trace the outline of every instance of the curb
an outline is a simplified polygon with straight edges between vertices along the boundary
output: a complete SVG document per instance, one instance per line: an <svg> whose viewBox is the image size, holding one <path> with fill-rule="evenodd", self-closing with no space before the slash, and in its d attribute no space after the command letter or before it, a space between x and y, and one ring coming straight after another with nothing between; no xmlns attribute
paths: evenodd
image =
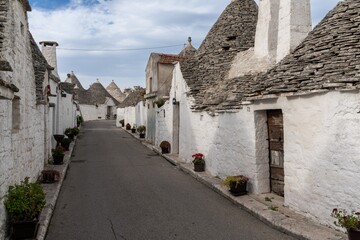
<svg viewBox="0 0 360 240"><path fill-rule="evenodd" d="M64 180L66 176L67 171L69 167L71 157L76 143L77 137L75 137L74 141L70 143L69 151L66 152L64 158L64 163L61 165L57 165L47 164L44 166L44 170L57 170L60 174L60 178L59 182L50 184L41 184L46 194L46 204L40 215L39 220L39 225L36 240L44 240L46 236L47 230L51 220L61 188Z"/></svg>
<svg viewBox="0 0 360 240"><path fill-rule="evenodd" d="M272 203L266 202L266 200L261 200L268 196L277 197L273 194L264 194L256 195L250 194L239 197L232 196L222 184L222 180L211 175L207 171L200 173L192 170L193 166L192 164L183 162L175 156L161 153L161 149L147 142L123 128L122 129L140 141L144 145L164 158L182 171L190 175L217 193L221 195L235 204L271 227L298 239L305 240L348 240L347 236L344 232L337 231L331 228L320 224L302 215L291 210L283 205L283 200L278 202Z"/></svg>

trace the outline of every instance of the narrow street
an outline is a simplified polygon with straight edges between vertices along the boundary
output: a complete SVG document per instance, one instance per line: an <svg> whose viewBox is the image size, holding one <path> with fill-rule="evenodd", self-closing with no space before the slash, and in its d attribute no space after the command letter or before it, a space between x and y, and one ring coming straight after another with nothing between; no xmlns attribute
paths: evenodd
<svg viewBox="0 0 360 240"><path fill-rule="evenodd" d="M164 159L147 148L123 130L116 128L114 121L97 121L86 123L82 129L77 142L71 164L62 188L47 235L47 240L164 240L171 239L194 240L218 240L294 239L273 229L211 190L187 174L179 170Z"/></svg>

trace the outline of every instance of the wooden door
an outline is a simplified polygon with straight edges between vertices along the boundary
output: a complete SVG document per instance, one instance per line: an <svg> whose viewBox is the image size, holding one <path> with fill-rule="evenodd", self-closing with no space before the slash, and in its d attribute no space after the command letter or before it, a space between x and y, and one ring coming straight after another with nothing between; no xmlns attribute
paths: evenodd
<svg viewBox="0 0 360 240"><path fill-rule="evenodd" d="M279 195L284 196L284 149L283 144L284 146L283 131L283 116L281 110L269 110L267 113L269 141L269 148L270 170L270 177L271 191Z"/></svg>

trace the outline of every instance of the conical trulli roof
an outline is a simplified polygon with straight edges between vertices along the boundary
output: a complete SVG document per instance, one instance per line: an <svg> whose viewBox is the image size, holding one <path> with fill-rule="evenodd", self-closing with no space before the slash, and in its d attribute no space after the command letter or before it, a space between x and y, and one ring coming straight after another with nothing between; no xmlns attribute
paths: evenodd
<svg viewBox="0 0 360 240"><path fill-rule="evenodd" d="M192 108L200 110L212 105L217 104L223 100L227 96L221 96L227 93L217 91L219 87L225 84L226 75L230 69L233 60L239 52L244 51L254 46L255 35L258 11L258 6L254 0L233 0L226 8L211 29L203 42L197 51L194 57L184 62L180 63L181 70L184 78L190 88L190 93L195 99L195 104Z"/></svg>
<svg viewBox="0 0 360 240"><path fill-rule="evenodd" d="M191 42L192 40L190 36L188 39L188 43L186 47L179 53L179 56L184 57L193 57L195 55L196 51L196 49L192 46Z"/></svg>
<svg viewBox="0 0 360 240"><path fill-rule="evenodd" d="M119 102L108 93L108 92L98 80L96 82L92 84L88 90L81 96L79 96L79 103L82 104L92 105L99 104L103 104L106 102L107 98L110 98L114 100L116 106L118 103Z"/></svg>
<svg viewBox="0 0 360 240"><path fill-rule="evenodd" d="M71 73L67 75L67 80L66 78L65 82L70 83L71 83L77 86L78 89L83 91L85 90L78 79L77 78L73 71Z"/></svg>
<svg viewBox="0 0 360 240"><path fill-rule="evenodd" d="M106 89L112 97L114 97L118 102L122 102L126 97L126 93L125 95L121 90L116 84L113 79L113 81L106 87Z"/></svg>

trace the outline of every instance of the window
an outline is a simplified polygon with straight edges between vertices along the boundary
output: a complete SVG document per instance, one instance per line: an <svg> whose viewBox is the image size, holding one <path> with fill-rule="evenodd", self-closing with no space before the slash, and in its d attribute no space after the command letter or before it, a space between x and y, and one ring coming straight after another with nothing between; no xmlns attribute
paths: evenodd
<svg viewBox="0 0 360 240"><path fill-rule="evenodd" d="M20 98L16 96L15 97L12 102L12 131L14 132L18 132L20 128Z"/></svg>
<svg viewBox="0 0 360 240"><path fill-rule="evenodd" d="M25 33L25 28L23 23L21 21L20 24L20 31L22 35L23 37Z"/></svg>
<svg viewBox="0 0 360 240"><path fill-rule="evenodd" d="M152 77L150 77L149 82L149 93L152 93L152 84L153 80Z"/></svg>

